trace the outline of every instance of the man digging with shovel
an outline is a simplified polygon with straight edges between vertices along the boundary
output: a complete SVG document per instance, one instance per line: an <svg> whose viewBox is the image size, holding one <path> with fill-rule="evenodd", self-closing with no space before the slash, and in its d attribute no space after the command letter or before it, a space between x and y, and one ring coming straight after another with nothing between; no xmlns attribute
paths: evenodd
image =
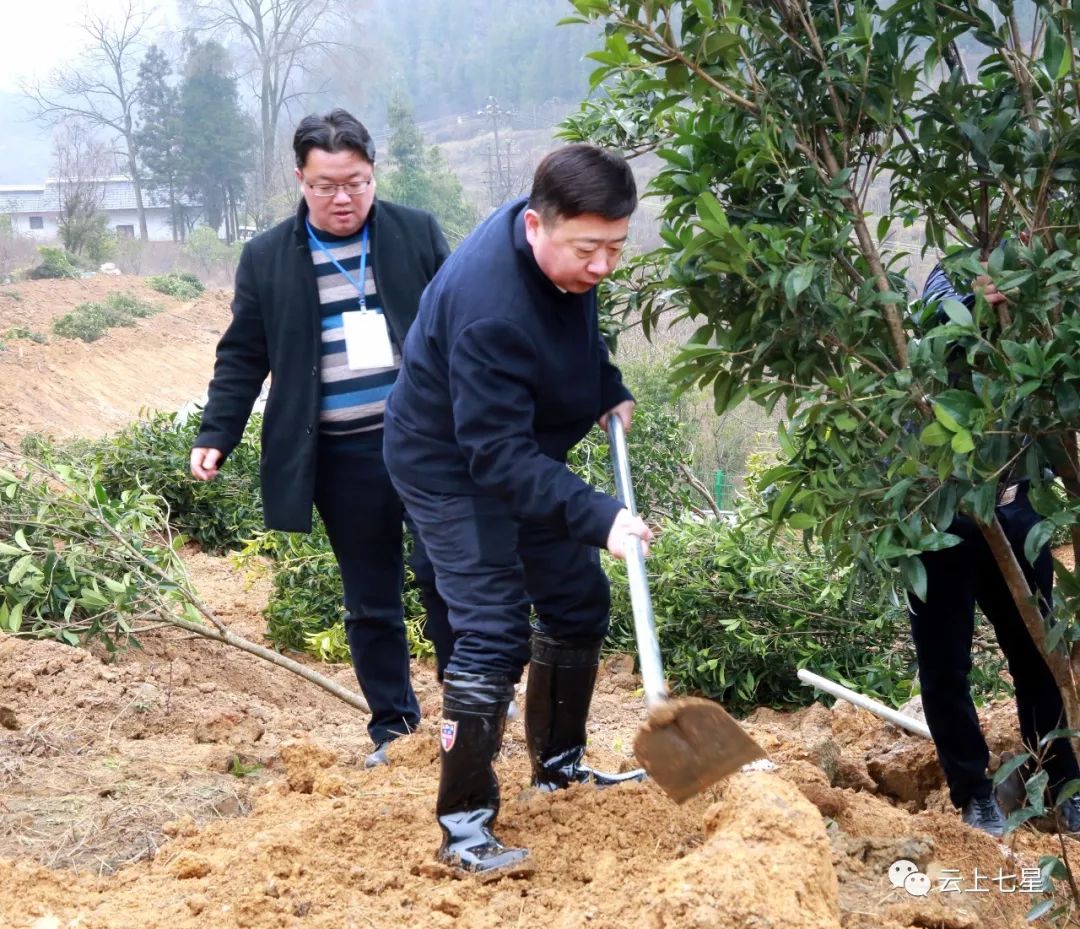
<svg viewBox="0 0 1080 929"><path fill-rule="evenodd" d="M384 453L390 476L415 523L434 566L438 589L447 602L455 647L444 678L440 783L436 811L443 838L439 859L465 870L483 872L519 866L529 851L504 847L491 832L499 809L499 787L491 762L499 749L512 690L531 658L524 717L534 785L549 791L584 781L602 785L643 778L644 772L604 775L585 766L586 721L609 615L609 586L600 564L598 547L622 558L630 535L647 543L653 533L618 501L596 491L566 468L566 455L594 424L615 415L629 428L634 402L609 357L597 324L596 286L617 265L638 198L631 169L620 156L588 145L571 145L549 154L536 170L531 195L499 209L461 244L425 292L417 320L405 342L401 372L386 409ZM530 600L538 616L535 630L530 627Z"/></svg>

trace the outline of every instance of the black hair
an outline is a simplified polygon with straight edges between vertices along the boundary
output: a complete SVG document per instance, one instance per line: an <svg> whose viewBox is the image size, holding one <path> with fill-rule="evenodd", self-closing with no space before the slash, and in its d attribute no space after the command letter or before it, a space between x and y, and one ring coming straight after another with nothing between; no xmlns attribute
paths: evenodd
<svg viewBox="0 0 1080 929"><path fill-rule="evenodd" d="M375 164L375 147L373 139L364 125L343 108L336 108L326 114L310 114L301 120L294 135L293 144L297 167L304 168L309 151L315 148L331 153L347 150L352 150L373 165Z"/></svg>
<svg viewBox="0 0 1080 929"><path fill-rule="evenodd" d="M535 171L528 205L546 221L558 218L568 219L587 214L595 214L610 220L622 219L632 214L637 205L636 185L632 171L624 158L615 152L582 143L565 146L546 155Z"/></svg>

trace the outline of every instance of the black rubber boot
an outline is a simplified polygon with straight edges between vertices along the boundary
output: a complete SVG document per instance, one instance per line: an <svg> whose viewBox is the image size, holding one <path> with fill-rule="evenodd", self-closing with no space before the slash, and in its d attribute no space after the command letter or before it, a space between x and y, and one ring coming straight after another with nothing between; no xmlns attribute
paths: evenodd
<svg viewBox="0 0 1080 929"><path fill-rule="evenodd" d="M444 838L438 853L439 860L466 871L485 873L518 865L529 856L528 849L506 847L491 833L501 804L499 786L491 762L500 748L508 705L513 695L513 686L506 676L446 672L444 679L443 720L440 731L441 753L441 771L436 813Z"/></svg>
<svg viewBox="0 0 1080 929"><path fill-rule="evenodd" d="M598 669L601 643L571 643L534 633L526 693L525 722L526 740L532 764L532 783L544 791L563 789L574 783L591 783L603 787L620 783L643 780L647 775L640 769L620 774L607 774L593 770L581 763L586 748L586 722Z"/></svg>

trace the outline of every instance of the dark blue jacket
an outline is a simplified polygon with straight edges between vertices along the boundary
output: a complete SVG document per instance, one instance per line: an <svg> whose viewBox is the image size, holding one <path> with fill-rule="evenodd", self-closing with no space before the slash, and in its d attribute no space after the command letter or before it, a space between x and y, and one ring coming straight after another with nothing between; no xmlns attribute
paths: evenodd
<svg viewBox="0 0 1080 929"><path fill-rule="evenodd" d="M237 268L231 322L218 343L214 373L195 446L215 448L227 456L239 442L267 373L272 375L262 427L261 484L266 527L288 531L310 531L316 469L320 391L320 304L305 222L308 207L302 200L295 215L246 243ZM450 251L434 216L416 209L376 199L370 213L372 267L384 313L400 345L415 316L421 293Z"/></svg>
<svg viewBox="0 0 1080 929"><path fill-rule="evenodd" d="M465 495L492 495L507 500L520 519L560 521L572 537L597 546L604 546L620 504L571 473L565 466L566 454L586 434L600 416L630 396L616 367L610 363L598 326L595 288L584 295L561 292L541 271L525 238L523 199L504 206L480 226L459 246L423 295L417 319L406 340L401 371L386 408L384 451L393 478L431 492Z"/></svg>

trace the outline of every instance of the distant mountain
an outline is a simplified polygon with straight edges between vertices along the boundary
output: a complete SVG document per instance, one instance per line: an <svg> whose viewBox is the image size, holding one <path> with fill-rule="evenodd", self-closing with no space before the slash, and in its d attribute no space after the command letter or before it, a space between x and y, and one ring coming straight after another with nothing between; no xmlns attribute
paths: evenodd
<svg viewBox="0 0 1080 929"><path fill-rule="evenodd" d="M27 184L41 182L50 173L52 160L51 147L51 129L31 121L26 99L21 93L0 92L0 155L0 183L13 184Z"/></svg>

